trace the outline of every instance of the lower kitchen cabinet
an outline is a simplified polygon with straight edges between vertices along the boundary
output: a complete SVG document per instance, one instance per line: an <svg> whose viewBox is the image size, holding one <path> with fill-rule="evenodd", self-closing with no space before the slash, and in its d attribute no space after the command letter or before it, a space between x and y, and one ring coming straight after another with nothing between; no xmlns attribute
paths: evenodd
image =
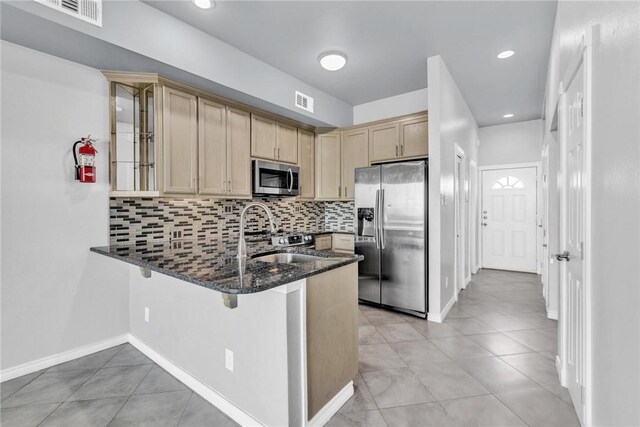
<svg viewBox="0 0 640 427"><path fill-rule="evenodd" d="M334 233L332 234L326 234L317 236L315 240L315 249L319 251L329 251L353 254L355 249L354 242L354 237L352 234L342 233Z"/></svg>

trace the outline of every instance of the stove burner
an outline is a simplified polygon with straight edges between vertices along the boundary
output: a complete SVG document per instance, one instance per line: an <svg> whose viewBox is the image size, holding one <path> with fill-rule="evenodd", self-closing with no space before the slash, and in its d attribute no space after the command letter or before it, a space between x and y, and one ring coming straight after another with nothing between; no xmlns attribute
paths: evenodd
<svg viewBox="0 0 640 427"><path fill-rule="evenodd" d="M272 237L272 246L288 246L309 245L313 244L315 240L313 234L299 233L293 233L289 234L285 234Z"/></svg>

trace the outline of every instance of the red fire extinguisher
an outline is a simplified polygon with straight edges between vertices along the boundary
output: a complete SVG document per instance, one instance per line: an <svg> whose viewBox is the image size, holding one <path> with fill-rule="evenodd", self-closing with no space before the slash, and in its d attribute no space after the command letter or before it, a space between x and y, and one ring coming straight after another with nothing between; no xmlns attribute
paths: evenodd
<svg viewBox="0 0 640 427"><path fill-rule="evenodd" d="M90 134L87 138L83 137L74 143L72 151L74 156L76 172L75 175L75 179L87 183L94 183L96 180L95 156L97 151L93 146L94 140L90 139ZM81 144L82 145L76 154L76 147Z"/></svg>

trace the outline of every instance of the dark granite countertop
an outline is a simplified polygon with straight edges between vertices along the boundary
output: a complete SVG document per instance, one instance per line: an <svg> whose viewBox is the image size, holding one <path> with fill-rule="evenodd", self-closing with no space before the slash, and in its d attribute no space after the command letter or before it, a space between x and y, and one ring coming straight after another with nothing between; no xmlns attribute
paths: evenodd
<svg viewBox="0 0 640 427"><path fill-rule="evenodd" d="M247 241L248 256L242 267L237 260L237 245L227 245L217 241L191 240L168 242L151 242L146 245L92 247L91 251L100 254L177 278L193 284L228 294L244 294L260 292L353 263L363 260L363 256L316 251L306 247L276 248L264 241ZM320 256L323 260L301 263L272 263L254 260L255 256L283 252Z"/></svg>

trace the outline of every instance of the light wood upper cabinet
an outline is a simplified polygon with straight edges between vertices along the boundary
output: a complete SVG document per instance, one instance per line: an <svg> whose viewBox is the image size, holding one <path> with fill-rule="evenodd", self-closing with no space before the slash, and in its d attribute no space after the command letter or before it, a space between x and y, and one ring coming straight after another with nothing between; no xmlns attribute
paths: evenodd
<svg viewBox="0 0 640 427"><path fill-rule="evenodd" d="M367 128L344 131L342 138L342 191L341 195L343 200L353 200L355 195L355 169L361 167L365 167L369 165L369 160L368 156L369 150L369 133Z"/></svg>
<svg viewBox="0 0 640 427"><path fill-rule="evenodd" d="M163 147L162 151L163 157L162 167L163 181L163 191L166 193L195 194L197 190L197 176L198 125L197 108L197 96L165 86L163 92L162 141Z"/></svg>
<svg viewBox="0 0 640 427"><path fill-rule="evenodd" d="M428 155L428 121L427 117L423 117L416 119L400 122L400 131L401 157L423 157Z"/></svg>
<svg viewBox="0 0 640 427"><path fill-rule="evenodd" d="M298 165L300 169L299 181L300 193L299 199L313 199L315 194L314 181L315 183L315 153L314 134L310 132L298 129L297 135L298 141Z"/></svg>
<svg viewBox="0 0 640 427"><path fill-rule="evenodd" d="M227 188L229 195L236 196L251 197L251 163L250 152L251 130L251 122L250 113L233 108L227 107L227 160L226 162L228 183Z"/></svg>
<svg viewBox="0 0 640 427"><path fill-rule="evenodd" d="M333 133L322 134L318 135L316 141L316 199L321 200L333 200L340 199L342 194L341 183L341 136L339 132L331 132Z"/></svg>
<svg viewBox="0 0 640 427"><path fill-rule="evenodd" d="M370 162L375 162L396 159L399 155L399 146L400 142L399 133L399 124L396 122L392 122L374 126L369 129L369 158Z"/></svg>
<svg viewBox="0 0 640 427"><path fill-rule="evenodd" d="M250 153L250 114L244 111L231 108L206 99L199 98L199 170L198 193L210 195L240 196L245 197L251 195L250 170L251 166Z"/></svg>
<svg viewBox="0 0 640 427"><path fill-rule="evenodd" d="M254 157L288 163L296 164L298 155L297 131L296 127L283 124L271 119L252 114L251 117L252 122L251 141L251 156Z"/></svg>
<svg viewBox="0 0 640 427"><path fill-rule="evenodd" d="M297 143L298 135L297 128L292 126L286 125L278 122L277 127L277 160L283 162L296 164L298 160L298 141Z"/></svg>
<svg viewBox="0 0 640 427"><path fill-rule="evenodd" d="M251 124L252 128L251 135L251 155L255 157L273 160L277 158L276 146L277 136L277 125L275 120L270 119L253 114L251 116Z"/></svg>
<svg viewBox="0 0 640 427"><path fill-rule="evenodd" d="M198 192L201 194L221 194L226 191L227 181L227 168L224 159L227 159L226 110L226 106L199 97L198 109L199 115L198 127L199 131L199 173Z"/></svg>

